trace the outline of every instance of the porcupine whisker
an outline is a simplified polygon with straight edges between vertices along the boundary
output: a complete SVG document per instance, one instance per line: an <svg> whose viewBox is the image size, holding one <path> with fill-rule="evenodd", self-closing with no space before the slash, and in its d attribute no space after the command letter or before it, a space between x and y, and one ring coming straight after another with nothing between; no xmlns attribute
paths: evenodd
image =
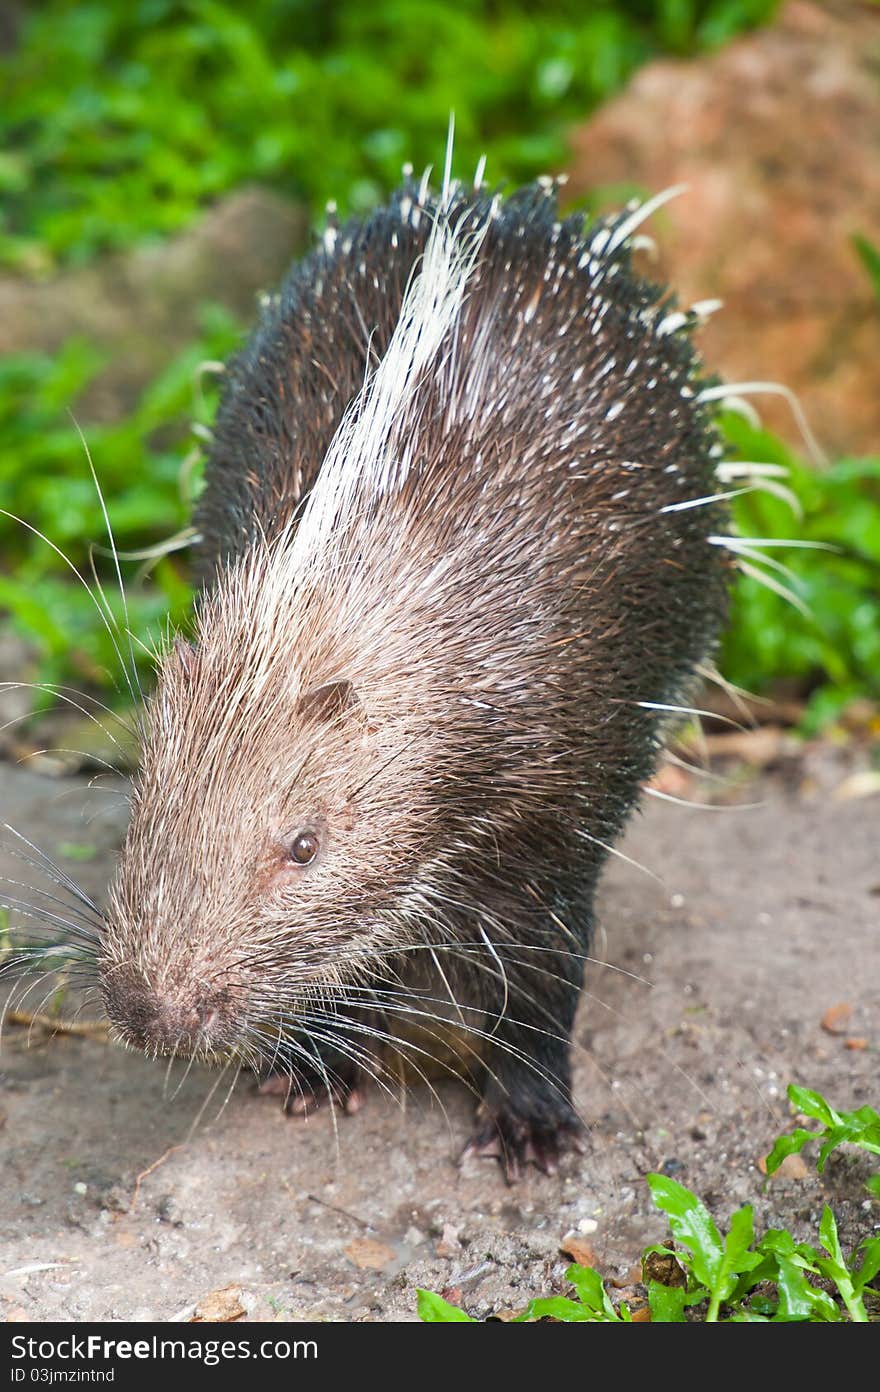
<svg viewBox="0 0 880 1392"><path fill-rule="evenodd" d="M652 986L651 982L628 969L590 954L574 952L560 946L518 942L495 942L496 950L536 953L549 953L556 956L567 957L585 964L605 969L641 985ZM486 944L481 940L455 939L448 942L436 939L431 942L402 944L389 949L390 955L397 956L416 952L447 951L466 949L474 949L482 953ZM382 960L374 951L365 949L359 954L347 953L339 962L344 967L362 960L372 964ZM412 992L412 988L406 988L408 994Z"/></svg>
<svg viewBox="0 0 880 1392"><path fill-rule="evenodd" d="M444 1004L442 998L428 996L424 993L409 990L399 991L389 991L374 987L366 988L382 998L394 999L398 997L407 1000L416 1000L421 1004ZM530 974L536 973L552 979L580 994L582 988L566 978L545 968L532 964L528 967ZM541 1002L527 990L519 979L514 979L510 984L511 991L530 1005L541 1007ZM625 1022L626 1016L621 1012L617 1011L592 992L585 992L586 997L593 1000L611 1013L615 1013ZM469 965L496 976L488 963L470 956L466 959ZM488 1012L481 1006L460 1007L482 1017ZM461 956L457 944L442 949L453 955ZM631 973L624 973L641 984L650 987L651 983ZM528 951L532 945L516 944L514 950L518 950L523 945ZM493 1034L481 1031L488 1040L494 1038ZM562 1038L547 1031L542 1031L554 1039ZM427 1016L442 1021L444 1017L432 1015ZM513 1024L524 1025L523 1021L513 1020ZM465 1028L470 1028L462 1017L461 1022ZM356 999L349 991L349 999Z"/></svg>
<svg viewBox="0 0 880 1392"><path fill-rule="evenodd" d="M463 1019L459 1005L446 976L440 964L432 944L430 950L431 957L437 971L448 993L449 999L463 1024Z"/></svg>
<svg viewBox="0 0 880 1392"><path fill-rule="evenodd" d="M767 805L765 801L723 804L710 802L697 802L676 796L649 785L645 783L642 790L645 795L690 809L716 813L735 813L759 810Z"/></svg>
<svg viewBox="0 0 880 1392"><path fill-rule="evenodd" d="M116 549L115 554L119 560L132 561L157 561L168 555L187 548L199 540L198 535L190 525L164 540L145 547L129 550ZM114 555L113 551L94 542L89 550L107 559ZM138 573L139 578L150 572Z"/></svg>
<svg viewBox="0 0 880 1392"><path fill-rule="evenodd" d="M0 899L0 905L20 913L41 923L48 923L64 928L73 938L80 938L92 948L98 945L96 938L81 925L64 918L39 905L32 905L28 902L14 897L9 897L4 894ZM35 889L35 893L43 892Z"/></svg>
<svg viewBox="0 0 880 1392"><path fill-rule="evenodd" d="M0 883L4 883L25 891L30 894L35 894L71 914L82 921L80 925L68 924L72 929L88 937L97 944L98 939L98 929L101 925L97 923L93 915L83 910L77 902L71 903L40 887L0 875ZM14 851L10 852L21 860L26 859Z"/></svg>
<svg viewBox="0 0 880 1392"><path fill-rule="evenodd" d="M359 1018L353 1019L339 1013L338 1009L330 1013L305 1012L298 1008L288 1022L294 1027L308 1026L312 1038L328 1037L319 1035L318 1031L323 1026L325 1030L332 1028L354 1031L400 1049L415 1050L431 1061L445 1067L445 1062L410 1041L400 1039ZM364 1005L375 1007L382 994L364 987L350 999L344 994L336 1004L354 1006L359 1009ZM383 1068L382 1072L389 1077L395 1077L371 1055L359 1052L356 1061L375 1077L366 1065L371 1062ZM411 1065L430 1089L430 1081L410 1059ZM341 1052L343 1052L341 1042L337 1041ZM394 1100L389 1088L384 1088Z"/></svg>
<svg viewBox="0 0 880 1392"><path fill-rule="evenodd" d="M690 1087L694 1088L705 1105L714 1113L717 1109L715 1103L694 1078L683 1069L663 1049L662 1054L665 1061ZM516 1024L521 1028L559 1042L564 1038L554 1031L542 1028L530 1021L516 1020ZM604 1080L606 1084L610 1082L591 1051L586 1050L575 1037L571 1042L574 1049L583 1055ZM586 998L593 1001L622 1023L629 1023L627 1016L590 992L585 992ZM545 1081L555 1088L555 1080L537 1068L531 1056L523 1052L514 1054L520 1061L528 1063ZM515 988L531 1006L536 1007L552 1021L552 1017L537 998L519 987L518 982ZM401 1004L396 1012L402 1015L423 1014ZM481 1038L494 1038L475 1028L465 1025L470 1032ZM632 1119L637 1119L624 1099L624 1103ZM580 1116L580 1120L586 1129L590 1129L586 1119ZM441 1017L428 1014L428 1018L443 1022ZM512 1049L505 1047L505 1052L515 1053ZM477 964L486 970L486 964Z"/></svg>
<svg viewBox="0 0 880 1392"><path fill-rule="evenodd" d="M399 1038L388 1032L358 1020L348 1020L340 1018L336 1022L336 1030L344 1030L391 1046L405 1057L407 1062L434 1099L448 1124L448 1116L442 1100L428 1075L413 1060L409 1055L416 1053L430 1063L442 1068L452 1076L460 1077L450 1065L413 1041ZM360 1049L352 1053L354 1047L349 1040L343 1041L335 1034L331 1036L321 1032L320 1025L309 1019L311 1037L330 1043L341 1052L352 1058L386 1092L390 1099L396 1103L398 1099L394 1092L378 1078L374 1070L377 1061L374 1056ZM466 1077L461 1079L467 1089L477 1095L476 1090ZM398 1081L390 1069L383 1066L382 1071L384 1075Z"/></svg>
<svg viewBox="0 0 880 1392"><path fill-rule="evenodd" d="M335 1015L331 1017L306 1015L302 1018L309 1028L309 1042L316 1044L323 1042L364 1071L392 1101L396 1100L395 1093L384 1078L394 1080L394 1074L373 1055L349 1039L340 1037L338 1031L342 1029L369 1037L382 1039L381 1033L357 1020L345 1020ZM328 1066L326 1059L322 1059L322 1064L332 1075L338 1085L344 1089L345 1080ZM384 1036L388 1041L392 1036Z"/></svg>
<svg viewBox="0 0 880 1392"><path fill-rule="evenodd" d="M696 1079L676 1062L664 1047L655 1045L664 1061L689 1087L695 1090L708 1109L713 1113L717 1113L718 1109L713 1099L700 1085ZM628 1025L631 1021L628 1015L593 992L583 990L584 998L592 1002L621 1023ZM593 1054L574 1037L572 1043L573 1048L585 1057L608 1083L607 1078L598 1065ZM540 1002L517 983L516 988L528 1003L547 1013ZM775 1116L776 1112L770 1100L763 1095L751 1079L756 1095L762 1100L771 1115ZM738 1064L746 1076L751 1076L744 1060L735 1055ZM633 978L649 987L653 984L638 977ZM524 1028L535 1029L535 1025L519 1022ZM547 974L545 969L532 967L531 970ZM556 978L567 984L565 978ZM630 1110L630 1114L635 1121L634 1115ZM479 965L485 969L485 963Z"/></svg>
<svg viewBox="0 0 880 1392"><path fill-rule="evenodd" d="M225 1076L232 1066L233 1060L231 1059L224 1062L190 1126L187 1131L186 1140L187 1144L192 1140L202 1122L205 1112L210 1104ZM233 1069L232 1078L232 1085L222 1106L219 1115L225 1108L226 1102L237 1080L237 1072Z"/></svg>
<svg viewBox="0 0 880 1392"><path fill-rule="evenodd" d="M118 771L111 763L92 751L86 751L64 746L53 745L28 750L25 754L19 757L17 762L20 766L24 766L31 760L47 754L70 754L85 762L94 762L102 765L107 772L114 773Z"/></svg>
<svg viewBox="0 0 880 1392"><path fill-rule="evenodd" d="M112 808L106 802L94 808L92 812L83 817L85 829L90 832L96 823L112 814L121 810L126 813L129 809L129 802L127 797L122 793L110 788L95 787L90 791L97 791L105 798L113 799Z"/></svg>
<svg viewBox="0 0 880 1392"><path fill-rule="evenodd" d="M718 686L731 700L738 708L752 726L756 718L746 702L750 700L760 705L772 706L772 700L768 697L756 696L735 684L724 677L713 664L698 664L695 668L695 673L706 682Z"/></svg>
<svg viewBox="0 0 880 1392"><path fill-rule="evenodd" d="M485 1030L480 1030L466 1024L464 1029L481 1041L491 1041L497 1048L499 1043L502 1051L518 1062L525 1063L531 1071L545 1083L549 1089L561 1097L565 1095L558 1085L558 1080L545 1069L539 1068L533 1057L524 1050L518 1050L505 1040L499 1042L494 1034L487 1034ZM587 1050L573 1037L571 1041L552 1030L545 1030L531 1022L524 1022L524 1020L515 1020L518 1026L558 1043L571 1043L571 1047L585 1055L591 1065L607 1084L611 1080L606 1076L593 1054ZM395 1013L402 1018L410 1018L414 1016L421 1023L423 1018L435 1020L443 1025L447 1021L441 1016L433 1015L429 1012L415 1011L408 1005L389 1004L383 1007L390 1013ZM507 1093L507 1087L494 1070L487 1065L486 1060L475 1047L473 1057L500 1088ZM586 1130L590 1129L589 1123L579 1110L574 1108L575 1114ZM531 1005L541 1005L530 993L526 998ZM448 1072L453 1073L451 1066L444 1065L444 1061L435 1058L433 1062L439 1062L441 1066L447 1066ZM624 1106L635 1121L635 1116L624 1099ZM397 1043L394 1036L390 1036L391 1040ZM484 968L486 963L480 963Z"/></svg>
<svg viewBox="0 0 880 1392"><path fill-rule="evenodd" d="M615 858L646 875L660 885L666 884L663 877L612 845L588 833L582 828L575 828L575 834L582 838L587 840L596 845Z"/></svg>
<svg viewBox="0 0 880 1392"><path fill-rule="evenodd" d="M61 884L82 904L93 912L97 920L102 924L106 921L105 916L99 907L65 871L59 866L37 845L8 823L2 823L2 829L9 832L30 849L38 858L36 868L52 873L48 878L54 878L56 883ZM28 859L22 854L21 859Z"/></svg>
<svg viewBox="0 0 880 1392"><path fill-rule="evenodd" d="M525 1052L517 1049L506 1041L499 1041L497 1036L465 1024L465 1031L482 1041L490 1041L504 1053L529 1067L550 1089L561 1097L563 1093L556 1079L544 1069L540 1068L532 1057ZM449 1063L417 1045L412 1040L400 1039L390 1033L370 1028L369 1035L397 1049L415 1051L453 1076L461 1077ZM387 1003L382 1005L384 1011L404 1018L435 1021L441 1024L449 1023L442 1017L426 1012L418 1011L399 1003ZM509 1090L501 1078L475 1048L471 1054L486 1073L505 1094ZM406 1054L410 1065L420 1076L442 1108L442 1103L430 1081ZM461 1079L470 1091L479 1097L479 1091L466 1076ZM558 1040L562 1037L533 1027L546 1037ZM344 1027L355 1029L360 1027L360 1022L354 1022Z"/></svg>
<svg viewBox="0 0 880 1392"><path fill-rule="evenodd" d="M57 982L53 982L48 988L40 999L35 1009L29 1012L31 1016L26 1034L27 1047L31 1047L33 1032L38 1017L43 1015L47 1003L57 991L59 987ZM17 1000L16 1010L22 1011L26 1001L31 994L41 986L45 985L47 978L55 974L46 971L24 990Z"/></svg>
<svg viewBox="0 0 880 1392"><path fill-rule="evenodd" d="M728 781L724 776L716 773L700 764L694 764L676 754L667 748L662 756L664 760L694 776L719 785L725 785Z"/></svg>
<svg viewBox="0 0 880 1392"><path fill-rule="evenodd" d="M137 701L137 694L132 684L130 675L124 661L111 625L112 614L109 619L97 597L81 573L70 559L50 538L24 519L0 507L0 516L4 516L22 526L47 545L61 559L83 587L91 599L107 632L116 657L123 672L132 701Z"/></svg>
<svg viewBox="0 0 880 1392"><path fill-rule="evenodd" d="M90 693L80 691L75 688L47 682L29 682L17 680L0 682L0 690L32 690L51 695L56 699L73 707L98 726L117 747L118 742L110 729L89 710L65 693L73 691L80 701L89 700L97 707L103 710L134 738L138 737L137 732L124 717ZM29 711L14 720L7 721L0 729L4 730L11 727L18 719L27 719L33 713Z"/></svg>
<svg viewBox="0 0 880 1392"><path fill-rule="evenodd" d="M525 1062L548 1083L555 1084L551 1076L536 1066L528 1054L484 1029L462 1022L461 1026L468 1033L482 1041L491 1042L505 1053L521 1062ZM400 1003L389 1002L383 1008L397 1014L418 1019L422 1018L442 1024L448 1024L448 1020L432 1012L425 1012ZM560 1041L563 1037L522 1021L514 1021L518 1026L531 1029L549 1038ZM417 1048L411 1041L398 1041L394 1035L382 1033L375 1035L386 1043ZM486 1069L496 1082L500 1081L497 1076L475 1050L475 1057L480 1058L481 1066ZM443 1063L424 1049L417 1050L436 1063ZM484 1016L486 1011L476 1011Z"/></svg>
<svg viewBox="0 0 880 1392"><path fill-rule="evenodd" d="M163 1100L167 1102L173 1099L173 1094L169 1095L169 1087L172 1069L179 1055L178 1050L180 1041L178 1041L178 1045L169 1053L164 1076L162 1090L162 1094ZM194 1057L191 1053L183 1071L184 1076L188 1075L193 1062Z"/></svg>
<svg viewBox="0 0 880 1392"><path fill-rule="evenodd" d="M337 1028L356 1031L381 1043L392 1045L397 1050L415 1052L449 1072L454 1072L443 1059L411 1040L399 1037L360 1017L352 1018L336 1013L333 1018ZM389 1008L393 1009L399 993L389 993L366 987L355 997L343 996L340 1004L360 1009L366 1006L371 1007L384 1015ZM445 1017L427 1012L419 1012L419 1018L434 1022L449 1024ZM410 1064L430 1089L430 1081L410 1059ZM427 1036L442 1044L442 1037L429 1031L425 1031ZM476 1051L465 1045L474 1058L478 1058ZM309 1017L311 1023L316 1019L320 1020L324 1017ZM467 1029L467 1025L462 1018L461 1027ZM410 999L403 993L399 994Z"/></svg>
<svg viewBox="0 0 880 1392"><path fill-rule="evenodd" d="M131 627L125 590L114 535L104 497L86 438L78 422L71 416L88 461L89 468L99 502L110 545L128 639L128 646L131 674L142 703L144 698L140 683L131 637ZM106 607L109 613L109 606L104 596L96 573L95 580ZM94 571L93 556L90 560Z"/></svg>

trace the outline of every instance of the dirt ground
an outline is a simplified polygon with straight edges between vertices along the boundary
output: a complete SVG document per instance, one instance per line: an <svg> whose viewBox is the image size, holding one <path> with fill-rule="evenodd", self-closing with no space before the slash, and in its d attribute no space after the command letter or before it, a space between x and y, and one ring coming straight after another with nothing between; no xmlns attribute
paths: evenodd
<svg viewBox="0 0 880 1392"><path fill-rule="evenodd" d="M576 1101L589 1126L588 1154L568 1157L552 1180L534 1172L510 1189L493 1161L455 1162L469 1129L472 1106L463 1086L441 1084L438 1100L414 1090L402 1108L376 1092L355 1117L289 1120L243 1076L224 1105L229 1081L176 1064L169 1070L99 1041L6 1025L0 1055L3 1163L0 1184L0 1313L9 1320L188 1320L196 1310L259 1319L395 1320L416 1318L416 1287L456 1290L468 1311L480 1317L563 1287L563 1235L576 1231L605 1276L626 1278L644 1246L667 1231L649 1201L645 1173L662 1167L699 1193L721 1221L743 1201L755 1203L757 1228L783 1225L814 1239L823 1201L831 1201L849 1245L868 1234L879 1219L861 1184L870 1167L857 1158L832 1159L824 1178L764 1180L757 1163L777 1133L791 1124L785 1088L791 1080L817 1088L842 1109L877 1101L877 1051L880 1044L880 799L838 797L851 770L840 756L821 749L747 789L747 808L686 808L651 799L622 846L660 881L616 859L605 878L597 955L610 965L590 968L576 1036ZM56 855L64 843L95 845L97 856L71 868L88 890L102 892L126 815L118 797L88 792L85 779L53 780L0 764L1 817ZM824 1012L844 1001L852 1010L839 1035L822 1028ZM19 879L24 866L0 852L0 873Z"/></svg>

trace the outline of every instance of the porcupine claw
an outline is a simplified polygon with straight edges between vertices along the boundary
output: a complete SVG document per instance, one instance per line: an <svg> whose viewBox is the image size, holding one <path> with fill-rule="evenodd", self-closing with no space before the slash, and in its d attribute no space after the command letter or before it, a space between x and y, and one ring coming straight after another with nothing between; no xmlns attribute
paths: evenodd
<svg viewBox="0 0 880 1392"><path fill-rule="evenodd" d="M283 1072L274 1072L258 1082L256 1091L259 1095L282 1096L282 1108L286 1115L306 1118L329 1104L350 1116L359 1111L364 1098L356 1083L356 1073L352 1073L351 1077L336 1077L326 1082L315 1079L299 1078Z"/></svg>
<svg viewBox="0 0 880 1392"><path fill-rule="evenodd" d="M584 1155L586 1149L580 1124L576 1119L562 1118L556 1123L548 1125L529 1120L508 1112L500 1112L490 1116L485 1125L480 1127L462 1152L459 1164L463 1164L468 1157L497 1158L501 1163L507 1183L511 1185L521 1180L525 1165L531 1164L550 1177L556 1173L560 1157L565 1151L572 1150ZM482 1105L478 1113L484 1117L488 1114Z"/></svg>

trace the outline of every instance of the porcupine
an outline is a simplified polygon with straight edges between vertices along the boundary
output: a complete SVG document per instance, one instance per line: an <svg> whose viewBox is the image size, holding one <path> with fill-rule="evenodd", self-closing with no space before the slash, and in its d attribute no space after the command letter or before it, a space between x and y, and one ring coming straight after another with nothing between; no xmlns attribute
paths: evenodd
<svg viewBox="0 0 880 1392"><path fill-rule="evenodd" d="M506 197L445 182L440 194L409 176L383 209L327 233L267 304L251 340L229 368L196 514L203 579L192 640L178 638L162 658L100 955L104 1004L119 1037L146 1051L242 1061L282 1087L290 1110L305 1112L325 1098L354 1107L365 1074L386 1078L389 1047L421 1066L451 1019L480 1098L471 1152L499 1155L510 1178L530 1161L549 1171L580 1129L570 1092L570 1041L601 868L655 766L669 710L684 699L724 620L729 560L715 543L724 512L713 470L718 451L690 333L696 320L631 269L631 233L644 213L628 210L585 228L581 215L559 220L556 188L545 180Z"/></svg>

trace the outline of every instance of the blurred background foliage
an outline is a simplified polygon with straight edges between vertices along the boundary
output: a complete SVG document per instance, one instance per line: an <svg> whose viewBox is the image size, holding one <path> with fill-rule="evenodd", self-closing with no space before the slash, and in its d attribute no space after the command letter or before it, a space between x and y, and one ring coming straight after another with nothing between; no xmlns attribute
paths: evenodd
<svg viewBox="0 0 880 1392"><path fill-rule="evenodd" d="M187 227L212 200L245 182L269 185L303 202L316 222L329 198L346 214L371 208L397 181L405 159L420 167L440 158L449 111L456 111L456 165L469 170L486 151L494 180L519 182L566 164L566 129L620 89L641 63L660 53L697 54L774 17L775 0L563 0L542 4L493 0L254 0L246 7L209 0L50 0L25 12L0 62L0 263L9 274L38 279ZM811 697L807 725L820 726L855 696L880 697L879 460L844 460L816 473L770 436L732 417L724 422L734 454L788 465L804 513L801 522L776 498L751 493L734 501L737 522L745 533L832 542L837 551L785 554L807 613L743 576L721 662L727 677L759 693L780 678L796 678ZM107 555L102 512L72 412L103 363L90 343L71 340L60 354L13 354L0 363L0 494L3 506L48 537L86 577L95 567L115 617L125 623ZM205 305L200 337L176 356L120 422L89 426L85 433L121 551L150 547L186 526L193 486L191 423L210 424L217 388L199 373L199 363L228 356L246 328L216 306ZM56 551L17 521L0 518L0 606L34 647L37 679L112 687L119 675L112 645L90 599ZM162 558L147 583L129 589L129 616L139 660L150 666L146 648L166 622L184 622L191 601L185 552ZM878 276L877 250L865 241L859 249L867 275Z"/></svg>
<svg viewBox="0 0 880 1392"><path fill-rule="evenodd" d="M333 198L344 212L366 210L396 183L405 160L420 168L436 160L451 109L456 113L456 158L468 169L487 151L496 177L521 182L564 162L566 123L582 118L621 87L643 61L661 51L687 54L715 46L775 12L775 0L553 0L549 3L495 0L251 0L246 6L199 0L49 0L23 24L18 43L0 67L3 225L0 253L6 261L36 271L183 227L205 202L245 180L265 182L305 200L315 212Z"/></svg>

